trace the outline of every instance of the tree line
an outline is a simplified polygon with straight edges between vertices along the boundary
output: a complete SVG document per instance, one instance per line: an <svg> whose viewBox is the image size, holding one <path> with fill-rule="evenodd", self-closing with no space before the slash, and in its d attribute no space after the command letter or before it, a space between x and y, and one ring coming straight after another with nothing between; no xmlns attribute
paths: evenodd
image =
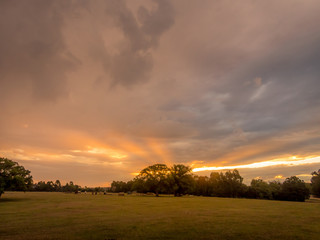
<svg viewBox="0 0 320 240"><path fill-rule="evenodd" d="M133 179L129 181L113 181L110 188L95 187L95 188L82 187L70 181L63 186L59 180L53 181L41 181L33 183L31 172L16 162L5 158L0 158L0 198L4 191L35 191L58 192L90 192L94 193L107 191L114 192L133 192L146 193L151 192L158 196L161 194L172 194L175 196L181 196L187 194L191 195L220 197L243 198L298 201L304 201L309 198L310 192L315 196L320 197L320 170L312 172L311 184L307 184L302 180L295 176L288 178L282 183L278 181L265 182L261 179L253 179L248 187L243 183L243 179L237 169L224 172L213 172L209 176L199 176L192 173L192 168L181 164L176 164L171 167L169 167L164 164L155 164L141 170L139 174Z"/></svg>
<svg viewBox="0 0 320 240"><path fill-rule="evenodd" d="M94 193L105 192L110 189L109 188L95 187L90 187L84 186L86 187L81 187L80 185L74 184L72 180L68 182L64 185L61 184L60 180L56 180L55 182L51 181L46 181L48 182L43 181L39 181L39 182L33 184L31 188L29 189L30 191L45 192L59 192L74 193L87 192Z"/></svg>
<svg viewBox="0 0 320 240"><path fill-rule="evenodd" d="M78 185L73 183L73 181L71 181L68 183L67 183L64 185L61 184L60 180L56 180L55 182L51 181L46 181L48 182L43 181L39 181L39 182L33 184L32 188L29 190L34 191L55 192L78 192L81 188L82 187Z"/></svg>
<svg viewBox="0 0 320 240"><path fill-rule="evenodd" d="M261 179L252 179L249 186L245 185L241 176L238 170L227 171L223 173L213 172L209 176L200 176L193 174L190 167L180 164L176 164L169 168L164 164L156 164L143 169L134 179L127 182L121 181L112 181L111 188L111 192L127 192L136 191L142 193L152 192L158 197L160 193L165 194L174 194L174 196L181 196L185 194L201 196L223 197L236 198L247 198L275 200L304 201L310 197L310 192L316 196L320 197L320 169L316 172L312 172L311 185L307 184L302 180L295 176L289 177L282 183L279 181L266 182Z"/></svg>
<svg viewBox="0 0 320 240"><path fill-rule="evenodd" d="M21 166L16 162L13 161L6 158L0 158L0 197L6 191L27 191L50 192L66 192L70 193L87 192L91 192L95 193L99 192L106 191L106 188L96 187L91 188L87 187L82 187L76 184L72 181L68 182L64 185L61 184L60 180L52 181L44 181L34 182L30 171Z"/></svg>

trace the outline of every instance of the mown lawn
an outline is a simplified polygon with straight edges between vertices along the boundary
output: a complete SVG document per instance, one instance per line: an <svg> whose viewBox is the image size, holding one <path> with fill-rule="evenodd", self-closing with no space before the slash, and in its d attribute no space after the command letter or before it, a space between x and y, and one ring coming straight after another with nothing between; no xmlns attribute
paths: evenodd
<svg viewBox="0 0 320 240"><path fill-rule="evenodd" d="M252 239L256 240L263 239L320 239L320 201L315 200L303 203L260 200L235 199L200 197L185 197L177 198L169 196L154 197L150 196L84 195L57 193L26 193L6 192L0 199L0 239L110 239L243 239Z"/></svg>

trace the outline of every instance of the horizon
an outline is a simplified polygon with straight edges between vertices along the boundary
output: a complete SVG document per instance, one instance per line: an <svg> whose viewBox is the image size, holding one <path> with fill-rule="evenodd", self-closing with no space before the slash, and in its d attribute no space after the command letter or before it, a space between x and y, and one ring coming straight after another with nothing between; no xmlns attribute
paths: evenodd
<svg viewBox="0 0 320 240"><path fill-rule="evenodd" d="M167 165L184 164L196 169L198 175L208 175L208 172L237 168L247 182L256 177L266 181L281 180L291 176L297 176L306 182L310 181L311 172L320 168L320 54L320 34L318 30L320 3L314 0L294 3L290 0L261 2L244 1L238 2L211 1L206 0L199 4L196 0L186 3L181 0L163 1L100 1L64 2L31 0L24 2L2 1L0 5L1 34L0 43L0 85L2 94L0 104L2 115L0 119L0 156L13 160L28 169L37 181L59 180L63 182L73 181L82 186L105 186L115 180L128 181L143 168L160 162Z"/></svg>

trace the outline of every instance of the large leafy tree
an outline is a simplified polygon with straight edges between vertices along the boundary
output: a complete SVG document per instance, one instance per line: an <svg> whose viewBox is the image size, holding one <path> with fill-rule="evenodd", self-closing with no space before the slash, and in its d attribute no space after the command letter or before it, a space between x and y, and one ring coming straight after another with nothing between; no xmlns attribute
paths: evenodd
<svg viewBox="0 0 320 240"><path fill-rule="evenodd" d="M198 176L196 175L193 177L194 181L194 185L193 194L198 195L209 196L210 194L210 185L209 178L206 176Z"/></svg>
<svg viewBox="0 0 320 240"><path fill-rule="evenodd" d="M209 181L209 188L208 195L212 196L225 197L241 197L243 194L245 186L242 182L243 182L243 178L241 177L239 172L235 169L236 170L230 171L231 170L224 172L226 173L220 172L221 173L213 172L211 173Z"/></svg>
<svg viewBox="0 0 320 240"><path fill-rule="evenodd" d="M272 181L270 182L269 183L269 187L272 195L272 199L275 200L280 200L281 198L281 194L282 184L278 181Z"/></svg>
<svg viewBox="0 0 320 240"><path fill-rule="evenodd" d="M226 174L220 173L220 181L222 192L222 196L225 197L240 197L242 194L244 185L243 184L243 179L240 175L239 171L236 169L232 170L234 171L228 171L224 173Z"/></svg>
<svg viewBox="0 0 320 240"><path fill-rule="evenodd" d="M54 184L54 188L56 192L57 191L58 192L62 190L62 188L60 180L56 180Z"/></svg>
<svg viewBox="0 0 320 240"><path fill-rule="evenodd" d="M139 174L136 179L136 181L141 182L143 182L144 186L150 191L155 193L157 197L158 195L159 197L159 192L166 190L166 189L168 185L168 174L170 169L164 164L155 164L153 165L143 169Z"/></svg>
<svg viewBox="0 0 320 240"><path fill-rule="evenodd" d="M282 187L281 196L282 200L295 201L299 201L304 202L306 198L307 199L308 199L310 195L309 190L306 186L305 182L297 177L295 176L291 176L293 177L288 178L283 182Z"/></svg>
<svg viewBox="0 0 320 240"><path fill-rule="evenodd" d="M128 185L129 181L128 183L121 181L113 181L111 185L111 191L114 192L126 192L132 190L130 189L129 189Z"/></svg>
<svg viewBox="0 0 320 240"><path fill-rule="evenodd" d="M188 166L187 166L180 164L176 164L178 165L173 165L170 169L169 180L171 188L175 196L180 196L184 194L192 187L193 179L191 172L192 169Z"/></svg>
<svg viewBox="0 0 320 240"><path fill-rule="evenodd" d="M252 197L260 199L270 199L274 198L272 196L271 188L269 184L261 179L252 179L251 184L249 190L250 191L252 195L249 197Z"/></svg>
<svg viewBox="0 0 320 240"><path fill-rule="evenodd" d="M65 192L77 192L79 191L81 187L80 186L73 183L73 181L70 181L68 184L67 182L65 186L62 186L62 191Z"/></svg>
<svg viewBox="0 0 320 240"><path fill-rule="evenodd" d="M32 185L32 177L30 174L31 172L18 164L18 163L13 161L6 158L0 158L0 196L7 190L25 191L29 189Z"/></svg>
<svg viewBox="0 0 320 240"><path fill-rule="evenodd" d="M219 196L217 197L223 196L223 185L222 178L223 174L221 172L220 174L217 172L213 172L210 174L210 178L209 180L210 186L209 195L212 196Z"/></svg>
<svg viewBox="0 0 320 240"><path fill-rule="evenodd" d="M317 172L315 171L310 174L312 174L311 183L312 190L312 194L318 197L320 197L320 168Z"/></svg>

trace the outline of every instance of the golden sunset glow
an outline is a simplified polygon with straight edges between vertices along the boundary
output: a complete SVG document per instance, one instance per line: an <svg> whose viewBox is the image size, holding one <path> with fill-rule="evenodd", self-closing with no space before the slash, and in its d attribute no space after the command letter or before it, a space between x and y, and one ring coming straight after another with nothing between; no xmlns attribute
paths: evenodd
<svg viewBox="0 0 320 240"><path fill-rule="evenodd" d="M87 151L88 153L97 154L101 154L106 155L112 158L116 158L120 159L125 158L128 156L124 154L122 154L120 153L115 151L115 150L99 148L93 148L89 146L88 145L89 150Z"/></svg>
<svg viewBox="0 0 320 240"><path fill-rule="evenodd" d="M147 145L150 149L154 155L155 156L158 158L157 161L162 162L163 162L168 165L170 165L173 163L172 158L169 153L167 149L166 151L166 146L162 146L164 145L154 140L149 139L147 142Z"/></svg>
<svg viewBox="0 0 320 240"><path fill-rule="evenodd" d="M277 179L281 179L285 178L281 175L278 175L273 178Z"/></svg>
<svg viewBox="0 0 320 240"><path fill-rule="evenodd" d="M192 172L209 171L224 170L233 169L237 169L256 168L260 168L276 166L284 165L287 166L296 166L309 164L320 163L320 156L317 157L309 158L299 160L283 160L278 159L269 161L259 162L249 164L230 166L210 167L204 167L194 168ZM294 159L297 159L297 157L294 157Z"/></svg>
<svg viewBox="0 0 320 240"><path fill-rule="evenodd" d="M138 172L129 173L132 175L135 176L139 175L139 172Z"/></svg>

